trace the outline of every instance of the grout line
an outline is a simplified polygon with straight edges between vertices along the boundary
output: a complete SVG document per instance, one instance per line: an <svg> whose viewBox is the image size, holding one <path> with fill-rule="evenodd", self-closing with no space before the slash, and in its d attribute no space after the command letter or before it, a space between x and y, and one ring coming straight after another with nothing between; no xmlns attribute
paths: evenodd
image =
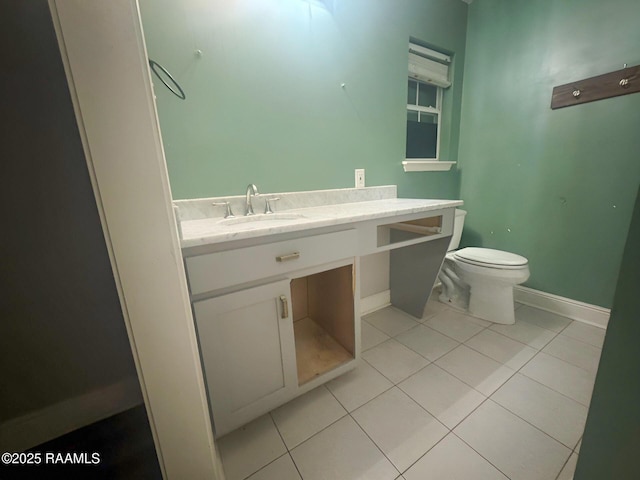
<svg viewBox="0 0 640 480"><path fill-rule="evenodd" d="M490 397L488 397L485 401L483 401L481 405L487 402L486 400L490 400L492 402L526 423L535 429L539 431L552 440L569 450L569 454L566 460L558 473L558 476L574 452L575 454L575 449L572 449L538 427L534 425L514 412L513 412L506 407L497 402ZM485 457L481 453L476 450L461 437L452 431L452 433L462 440L466 444L484 458L496 468L504 474L500 469L492 463ZM472 414L470 413L465 419L469 417ZM455 428L463 422L461 421ZM479 405L476 410L481 406Z"/></svg>
<svg viewBox="0 0 640 480"><path fill-rule="evenodd" d="M439 359L453 350L463 343L459 341L445 335L432 328L425 325L421 325L434 332L446 337L451 340L456 342L458 344L446 352L440 355L434 360L432 360L421 353L415 350L410 346L405 344L401 341L395 338L400 335L407 332L402 332L392 338L413 352L419 355L428 361L432 363Z"/></svg>
<svg viewBox="0 0 640 480"><path fill-rule="evenodd" d="M446 428L448 429L448 433L446 434L439 440L430 448L425 452L417 459L406 468L401 474L403 475L409 470L416 464L426 455L438 445L446 438L451 434L453 434L452 430L449 430L447 426Z"/></svg>
<svg viewBox="0 0 640 480"><path fill-rule="evenodd" d="M530 347L539 352L541 351L559 335L559 332L555 332L536 325L525 322L529 325L539 328L554 334L542 347L538 348L511 337L501 332L491 329L491 331L498 334L525 345ZM500 324L495 324L498 325Z"/></svg>
<svg viewBox="0 0 640 480"><path fill-rule="evenodd" d="M511 477L510 477L497 466L483 455L479 452L471 445L455 432L454 431L450 432L457 437L457 438L471 449L483 459L492 466L499 472L504 475L507 479L511 480Z"/></svg>
<svg viewBox="0 0 640 480"><path fill-rule="evenodd" d="M555 480L558 480L564 469L570 460L573 453L573 450L569 455L565 462L563 464L560 470L557 475L556 474Z"/></svg>
<svg viewBox="0 0 640 480"><path fill-rule="evenodd" d="M291 454L291 452L288 453L294 466L296 469L301 480L305 480L304 479L300 470L295 460Z"/></svg>
<svg viewBox="0 0 640 480"><path fill-rule="evenodd" d="M569 326L573 325L576 320L570 319L571 321L566 325L562 328L560 330L558 333L559 334L563 333ZM562 317L565 318L569 318L567 317Z"/></svg>
<svg viewBox="0 0 640 480"><path fill-rule="evenodd" d="M397 343L401 346L409 350L410 352L415 354L424 359L429 363L420 368L418 371L427 366L433 362L404 344L392 337L380 344L387 342L390 340L392 340ZM394 385L398 384L388 377L381 371L369 362L361 355L361 359L366 362L379 373L385 377L389 381ZM418 372L416 371L408 376L411 376ZM403 381L407 378L401 380L399 383Z"/></svg>
<svg viewBox="0 0 640 480"><path fill-rule="evenodd" d="M291 400L290 402L315 390L320 388L324 388L338 403L344 410L344 414L327 425L320 430L314 433L308 437L301 441L289 450L285 442L285 446L289 452L294 449L301 445L319 433L325 430L345 417L350 413L347 410L339 401L327 386L323 384L318 386L302 395ZM274 419L274 424L276 423Z"/></svg>
<svg viewBox="0 0 640 480"><path fill-rule="evenodd" d="M486 395L445 369L436 363L432 362L428 365L427 365L405 379L400 382L396 385L415 402L419 404L418 402L400 387L400 383L402 383L412 377L416 375L427 367L432 366L436 367L471 389L482 396L484 400L466 416L452 428L456 427L492 395L496 392L494 392L490 395ZM498 389L502 387L509 379L513 377L513 375L503 383ZM430 412L425 408L425 410L437 419L437 417ZM450 428L449 427L445 425L446 428Z"/></svg>
<svg viewBox="0 0 640 480"><path fill-rule="evenodd" d="M247 480L248 479L252 476L261 471L284 456L290 456L290 453L287 451L273 460L264 465L248 475L249 476L243 477L243 480Z"/></svg>
<svg viewBox="0 0 640 480"><path fill-rule="evenodd" d="M585 344L595 348L602 350L603 346L602 344L600 345L595 345L592 343L588 341L583 340L567 334L565 332L571 325L576 324L580 324L580 322L575 320L574 320L560 331L560 332L557 333L560 334L569 339L573 340L582 344ZM593 327L596 328L598 327Z"/></svg>
<svg viewBox="0 0 640 480"><path fill-rule="evenodd" d="M459 343L464 343L454 338L449 335L448 335L425 323L423 323L419 324L433 331L450 339ZM401 332L404 333L406 332Z"/></svg>
<svg viewBox="0 0 640 480"><path fill-rule="evenodd" d="M445 337L458 343L459 344L461 344L464 343L459 340L454 338L449 335L438 330L437 329L425 324L422 325L427 328Z"/></svg>
<svg viewBox="0 0 640 480"><path fill-rule="evenodd" d="M434 447L452 431L448 426L444 424L434 415L419 403L399 386L399 384L421 371L432 363L423 367L418 371L397 383L394 383L386 377L388 380L392 382L392 386L391 386L366 402L353 410L353 412L348 412L348 415L351 416L356 423L364 432L389 461L400 474L401 475L405 472ZM352 413L368 404L393 388L396 388L427 413L437 422L443 426L448 432L435 444L430 448L414 462L402 472L396 467L373 439L369 435L353 416ZM372 368L377 371L377 369L371 365ZM340 401L334 395L337 401ZM380 371L379 373L384 376Z"/></svg>
<svg viewBox="0 0 640 480"><path fill-rule="evenodd" d="M370 327L372 327L382 333L388 336L388 337L392 337L385 332L376 326L374 325L364 318L361 318L361 320L366 322Z"/></svg>
<svg viewBox="0 0 640 480"><path fill-rule="evenodd" d="M270 417L284 445L286 450L288 454L290 451L285 441L284 442L284 438L272 414L272 413L273 410L268 413L268 414Z"/></svg>
<svg viewBox="0 0 640 480"><path fill-rule="evenodd" d="M603 345L594 345L594 344L584 340L576 338L572 336L565 333L564 333L569 327L575 323L581 323L578 321L574 320L569 324L562 329L558 334L570 340L595 348L599 349L601 351L603 347ZM593 327L596 328L598 327Z"/></svg>
<svg viewBox="0 0 640 480"><path fill-rule="evenodd" d="M401 388L399 384L403 382L419 372L416 373L396 384L393 386L405 395L413 402L432 417L445 428L450 431L453 430L450 428L437 418L437 416L432 413L426 408L417 401ZM421 371L429 366L428 364L419 371Z"/></svg>
<svg viewBox="0 0 640 480"><path fill-rule="evenodd" d="M477 333L475 333L470 337L462 341L451 336L433 327L428 325L423 325L426 327L431 329L444 336L461 344L462 344L488 328L490 327L488 327L482 326L477 324L475 325L481 327L481 331L480 329Z"/></svg>
<svg viewBox="0 0 640 480"><path fill-rule="evenodd" d="M489 399L489 397L471 387L470 388L479 394L484 397L482 401L457 423L451 428L445 424L435 415L422 405L407 392L402 389L400 383L402 383L426 368L431 365L441 370L447 374L451 376L457 380L463 383L462 381L441 367L433 363L426 366L414 374L411 375L401 382L396 385L395 386L430 415L447 429L451 432L467 418L478 408Z"/></svg>
<svg viewBox="0 0 640 480"><path fill-rule="evenodd" d="M575 402L589 409L590 405L586 405L581 402L571 397L566 394L561 392L550 386L545 384L521 371L525 366L536 358L538 354L537 354L526 364L517 372L531 380L559 394L574 401ZM567 364L573 367L578 368L571 364L555 357L552 357ZM549 355L544 352L537 352L540 353L544 353L545 355ZM593 386L592 388L591 397L593 394Z"/></svg>
<svg viewBox="0 0 640 480"><path fill-rule="evenodd" d="M398 472L398 476L402 475L402 473L391 460L381 448L366 431L349 412L349 415L351 418L360 429L387 460L394 469Z"/></svg>
<svg viewBox="0 0 640 480"><path fill-rule="evenodd" d="M572 401L582 406L584 406L588 409L589 407L584 405L580 402L556 390L549 386L530 377L521 371L524 367L534 360L540 353L546 353L539 350L535 355L524 364L510 377L508 381L515 376L516 373L524 376L528 379ZM535 428L562 445L574 452L576 447L580 440L576 444L573 449L543 430L511 410L507 407L492 399L492 396L508 382L505 382L489 396L487 398L501 407L508 411L528 424Z"/></svg>
<svg viewBox="0 0 640 480"><path fill-rule="evenodd" d="M263 469L283 456L289 454L288 448L279 430L277 425L270 412L267 413L267 414L272 423L281 439L283 445L286 451L281 455L270 461L266 464L260 467L242 479L245 480ZM239 429L233 430L235 431ZM231 433L233 432L228 432ZM223 463L224 466L224 462Z"/></svg>
<svg viewBox="0 0 640 480"><path fill-rule="evenodd" d="M579 401L563 393L558 391L550 386L543 383L531 377L522 371L526 366L530 363L541 353L551 356L547 352L543 352L543 349L557 337L560 333L559 331L542 349L538 350L535 355L519 368L516 373L519 373L524 376L528 379L551 390L556 393L577 403L589 409L589 405L584 405ZM556 357L553 357L569 365L573 365L568 362Z"/></svg>
<svg viewBox="0 0 640 480"><path fill-rule="evenodd" d="M580 437L580 438L576 444L573 450L573 452L579 455L579 452L576 451L579 444L581 447L581 443L583 439L584 435L584 430L583 433Z"/></svg>
<svg viewBox="0 0 640 480"><path fill-rule="evenodd" d="M603 343L602 343L598 345L594 345L593 343L577 338L574 337L563 332L565 332L565 331L571 324L564 329L559 333L562 334L566 337L573 340L599 349L602 350L603 346ZM580 324L580 322L578 321L574 321L573 320L572 325L574 322ZM593 327L596 328L598 327ZM604 338L603 341L604 343Z"/></svg>
<svg viewBox="0 0 640 480"><path fill-rule="evenodd" d="M488 358L496 362L505 367L515 371L516 373L533 358L537 355L537 351L519 367L514 367L506 364L506 363L494 358L490 357L485 353L470 345L464 344L468 348L479 354L483 355ZM514 359L513 355L510 359Z"/></svg>
<svg viewBox="0 0 640 480"><path fill-rule="evenodd" d="M364 433L380 452L387 460L396 471L401 475L402 474L381 448L370 436L358 422L352 414L352 413L347 411L347 415L351 418L358 427ZM390 390L396 386L394 385L378 395L359 407L353 410L355 411L361 408L365 405L369 403L380 396L384 393ZM335 396L330 390L330 392L339 403L339 400Z"/></svg>
<svg viewBox="0 0 640 480"><path fill-rule="evenodd" d="M368 362L367 362L367 366L368 365L381 375L387 380L391 381L391 386L365 402L361 405L358 406L352 410L354 412L360 408L364 407L364 406L373 401L381 395L387 392L396 386L393 382L376 370L376 368ZM346 411L348 416L352 414L338 399L333 393L330 389L327 389ZM366 362L367 361L366 360L362 360Z"/></svg>
<svg viewBox="0 0 640 480"><path fill-rule="evenodd" d="M436 364L440 368L449 374L479 393L488 398L492 395L499 389L519 371L507 366L503 363L493 359L484 354L473 349L463 343L451 351L463 346L484 357L514 372L508 377L493 391L489 394L484 393L477 389L476 386L472 385L452 372L441 366Z"/></svg>
<svg viewBox="0 0 640 480"><path fill-rule="evenodd" d="M374 348L383 343L392 337L370 323L366 322L368 326L378 331L382 334L389 338L387 338L381 342L378 343L366 349L361 349L361 354L365 352Z"/></svg>
<svg viewBox="0 0 640 480"><path fill-rule="evenodd" d="M555 358L575 367L579 368L584 371L595 376L597 372L597 367L595 372L590 371L592 370L587 369L580 365L576 365L576 364L547 351L541 351L541 353L545 353L545 354Z"/></svg>
<svg viewBox="0 0 640 480"><path fill-rule="evenodd" d="M390 382L394 385L395 385L395 383L387 377L379 370L373 365L369 362L363 357L361 357L362 361L366 362L368 365Z"/></svg>
<svg viewBox="0 0 640 480"><path fill-rule="evenodd" d="M391 334L383 330L379 327L375 325L368 321L367 322L368 325L376 329L390 338L393 338L412 329L417 327L418 326L423 324L416 320L412 317L408 319L415 323L416 324L410 326L404 330L395 334Z"/></svg>
<svg viewBox="0 0 640 480"><path fill-rule="evenodd" d="M529 425L542 433L548 437L566 448L573 454L573 448L563 443L548 433L521 416L506 406L503 405L490 397L488 397L491 401L508 412L515 416Z"/></svg>
<svg viewBox="0 0 640 480"><path fill-rule="evenodd" d="M297 448L320 433L327 429L344 418L348 415L348 412L347 412L339 418L333 421L327 425L299 443L291 450L293 450Z"/></svg>
<svg viewBox="0 0 640 480"><path fill-rule="evenodd" d="M487 330L494 334L501 335L501 336L520 344L530 348L534 350L538 350L538 349L524 342L504 334L491 328L494 325L500 325L502 324L498 324L494 323L494 324L488 327L486 327L483 331L479 332L469 339L464 342L465 343L475 337Z"/></svg>
<svg viewBox="0 0 640 480"><path fill-rule="evenodd" d="M465 416L452 428L451 429L451 433L474 413L485 403L489 400L489 397L485 397L476 407Z"/></svg>

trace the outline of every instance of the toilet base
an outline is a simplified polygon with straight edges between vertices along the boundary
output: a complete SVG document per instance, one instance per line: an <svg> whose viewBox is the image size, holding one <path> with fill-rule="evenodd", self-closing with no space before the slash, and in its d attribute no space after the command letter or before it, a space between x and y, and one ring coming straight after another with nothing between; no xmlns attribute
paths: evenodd
<svg viewBox="0 0 640 480"><path fill-rule="evenodd" d="M513 293L513 285L496 282L487 282L471 285L470 294L469 306L468 310L471 315L494 323L511 325L515 323L515 313Z"/></svg>
<svg viewBox="0 0 640 480"><path fill-rule="evenodd" d="M465 289L459 290L451 296L448 293L444 288L441 294L438 296L438 300L443 303L455 309L464 311L468 311L469 303L469 291L468 287Z"/></svg>
<svg viewBox="0 0 640 480"><path fill-rule="evenodd" d="M445 258L445 261L439 273L438 277L441 282L441 292L438 298L440 302L457 309L467 311L469 306L469 286L464 283L454 271L454 265L449 259Z"/></svg>
<svg viewBox="0 0 640 480"><path fill-rule="evenodd" d="M515 312L513 292L513 287L527 280L529 276L529 271L528 267L517 269L497 270L466 264L456 261L455 257L448 255L445 259L439 275L442 285L442 294L438 297L441 302L458 309L465 311L474 316L494 323L510 325L515 323Z"/></svg>

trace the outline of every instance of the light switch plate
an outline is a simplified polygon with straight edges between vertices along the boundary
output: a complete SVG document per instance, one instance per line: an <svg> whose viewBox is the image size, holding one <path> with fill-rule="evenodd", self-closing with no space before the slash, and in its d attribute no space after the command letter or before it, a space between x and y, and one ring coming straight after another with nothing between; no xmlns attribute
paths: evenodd
<svg viewBox="0 0 640 480"><path fill-rule="evenodd" d="M355 169L355 187L358 188L364 188L365 186L365 169Z"/></svg>

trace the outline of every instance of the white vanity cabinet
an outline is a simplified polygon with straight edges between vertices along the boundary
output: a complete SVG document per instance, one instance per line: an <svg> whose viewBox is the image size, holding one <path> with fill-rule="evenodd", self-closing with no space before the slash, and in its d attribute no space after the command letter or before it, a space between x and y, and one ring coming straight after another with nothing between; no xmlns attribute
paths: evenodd
<svg viewBox="0 0 640 480"><path fill-rule="evenodd" d="M221 436L354 367L360 348L358 307L359 293L357 278L357 235L354 229L271 241L235 248L236 244L223 245L221 250L187 257L185 261L205 378L216 436Z"/></svg>
<svg viewBox="0 0 640 480"><path fill-rule="evenodd" d="M298 396L354 368L360 356L360 256L389 251L389 285L391 304L420 319L447 250L453 229L454 209L461 201L394 199L379 202L348 203L316 209L309 208L298 214L306 227L273 226L275 216L244 220L228 228L224 220L196 220L182 226L190 240L183 240L183 251L208 395L216 436L220 437ZM205 242L201 234L214 227L211 240Z"/></svg>
<svg viewBox="0 0 640 480"><path fill-rule="evenodd" d="M290 281L285 280L195 302L193 305L202 358L217 434L229 431L278 406L292 398L297 387L297 380L290 289Z"/></svg>

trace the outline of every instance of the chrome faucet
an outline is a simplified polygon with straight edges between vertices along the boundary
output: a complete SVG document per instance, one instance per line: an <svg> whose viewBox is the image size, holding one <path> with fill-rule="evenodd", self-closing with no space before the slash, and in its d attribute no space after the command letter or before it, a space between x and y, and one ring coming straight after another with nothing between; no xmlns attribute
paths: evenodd
<svg viewBox="0 0 640 480"><path fill-rule="evenodd" d="M249 184L246 191L246 195L245 216L255 215L254 214L251 197L254 196L258 196L259 194L258 190L255 184Z"/></svg>

